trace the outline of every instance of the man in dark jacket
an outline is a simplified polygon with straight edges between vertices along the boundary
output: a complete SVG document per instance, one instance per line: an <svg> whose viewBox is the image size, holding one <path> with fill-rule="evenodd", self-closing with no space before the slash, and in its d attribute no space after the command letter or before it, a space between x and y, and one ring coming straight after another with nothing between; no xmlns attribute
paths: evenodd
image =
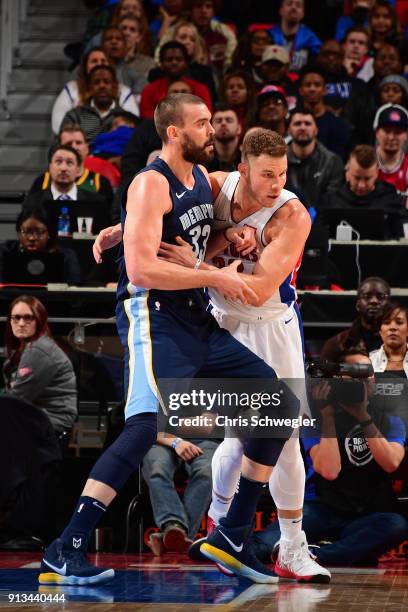
<svg viewBox="0 0 408 612"><path fill-rule="evenodd" d="M321 144L317 139L318 135L318 130L314 116L311 112L303 109L294 109L290 115L288 133L292 139L288 153L288 163L287 188L302 195L302 200L308 207L318 210L324 194L336 191L341 185L343 178L343 164L340 158Z"/></svg>
<svg viewBox="0 0 408 612"><path fill-rule="evenodd" d="M378 180L378 164L375 149L369 145L358 145L351 153L346 167L345 182L336 192L329 192L323 199L320 214L320 221L324 224L327 218L326 211L333 209L344 209L344 216L347 221L347 210L381 210L384 214L384 238L399 238L403 236L403 222L407 219L403 200L392 185ZM366 238L370 238L367 227Z"/></svg>
<svg viewBox="0 0 408 612"><path fill-rule="evenodd" d="M357 291L356 311L358 312L358 316L353 322L351 327L328 339L324 345L321 352L320 357L329 361L338 361L340 355L350 347L359 348L363 353L367 353L380 347L382 343L379 333L378 322L379 318L390 299L390 287L386 281L378 277L368 277L360 285Z"/></svg>

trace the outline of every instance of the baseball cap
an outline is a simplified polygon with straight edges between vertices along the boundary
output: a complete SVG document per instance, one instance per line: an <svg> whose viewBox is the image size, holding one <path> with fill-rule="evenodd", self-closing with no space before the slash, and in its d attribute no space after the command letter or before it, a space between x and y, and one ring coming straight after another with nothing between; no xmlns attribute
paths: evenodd
<svg viewBox="0 0 408 612"><path fill-rule="evenodd" d="M276 45L268 45L264 50L262 54L262 63L273 60L283 63L281 64L286 64L290 62L289 54L286 48L282 46Z"/></svg>
<svg viewBox="0 0 408 612"><path fill-rule="evenodd" d="M408 113L406 109L399 105L386 104L379 109L375 118L373 127L376 129L384 127L396 127L402 130L408 130Z"/></svg>
<svg viewBox="0 0 408 612"><path fill-rule="evenodd" d="M267 85L260 90L257 95L257 102L258 108L264 101L264 100L270 97L274 97L282 100L287 107L288 103L285 91L282 87L273 85Z"/></svg>

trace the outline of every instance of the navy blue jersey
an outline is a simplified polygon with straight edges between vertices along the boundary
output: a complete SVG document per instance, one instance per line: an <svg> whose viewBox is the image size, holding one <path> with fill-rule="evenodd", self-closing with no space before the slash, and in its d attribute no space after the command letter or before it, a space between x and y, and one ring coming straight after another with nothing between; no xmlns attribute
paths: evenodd
<svg viewBox="0 0 408 612"><path fill-rule="evenodd" d="M156 158L152 163L140 171L154 170L164 175L168 181L172 208L170 212L164 215L163 220L162 241L177 244L175 239L178 235L191 245L196 256L205 259L206 246L210 233L213 220L213 198L210 186L204 174L198 166L193 166L194 186L191 190L186 188L162 159ZM132 285L127 276L122 245L122 251L119 259L120 271L117 295L118 299L122 301L134 295L144 293L146 289ZM180 298L194 299L200 303L207 300L204 296L204 290L198 289L167 291L153 289L148 291L151 297L163 299ZM123 230L126 217L127 188L123 193L122 200L121 221ZM156 205L152 200L151 205Z"/></svg>

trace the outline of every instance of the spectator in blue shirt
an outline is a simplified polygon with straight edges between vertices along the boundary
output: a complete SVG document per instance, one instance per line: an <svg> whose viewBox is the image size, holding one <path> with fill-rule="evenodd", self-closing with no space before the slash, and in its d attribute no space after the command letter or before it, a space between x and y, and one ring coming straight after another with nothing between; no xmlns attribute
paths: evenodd
<svg viewBox="0 0 408 612"><path fill-rule="evenodd" d="M281 20L280 24L273 27L270 31L276 45L287 47L291 60L290 71L297 72L314 56L318 54L322 44L319 38L308 27L301 23L304 17L304 0L282 0L280 11Z"/></svg>
<svg viewBox="0 0 408 612"><path fill-rule="evenodd" d="M369 11L373 6L376 0L351 0L351 15L344 15L339 18L336 25L335 38L339 43L343 41L348 30L354 26L368 26L368 17Z"/></svg>

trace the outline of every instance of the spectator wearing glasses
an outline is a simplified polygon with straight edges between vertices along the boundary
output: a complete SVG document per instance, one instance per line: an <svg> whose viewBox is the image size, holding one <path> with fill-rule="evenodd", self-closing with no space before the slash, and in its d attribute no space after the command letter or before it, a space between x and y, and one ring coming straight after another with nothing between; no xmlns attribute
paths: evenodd
<svg viewBox="0 0 408 612"><path fill-rule="evenodd" d="M357 291L357 297L356 308L358 315L349 328L330 338L325 343L321 352L320 357L329 361L338 361L341 354L346 350L352 347L360 349L364 354L380 348L382 341L379 332L379 321L390 299L390 287L384 279L377 277L367 277L360 285Z"/></svg>
<svg viewBox="0 0 408 612"><path fill-rule="evenodd" d="M29 253L33 254L38 253L56 254L62 253L64 260L64 282L75 285L81 283L81 278L80 265L75 251L67 247L57 244L57 237L48 219L46 214L42 208L35 209L26 209L21 212L16 221L16 229L19 240L11 240L5 243L0 252L0 279L3 279L3 259L6 254Z"/></svg>
<svg viewBox="0 0 408 612"><path fill-rule="evenodd" d="M55 433L59 435L71 429L77 414L77 399L76 380L72 364L66 355L53 339L48 323L48 314L43 304L34 297L21 295L10 304L6 323L5 340L7 359L3 367L3 372L6 383L6 393L23 401L31 403L45 411L51 422Z"/></svg>
<svg viewBox="0 0 408 612"><path fill-rule="evenodd" d="M284 91L281 87L273 85L267 85L258 93L256 103L256 111L255 116L250 127L261 127L275 131L285 138L287 133L287 128L286 119L288 112L288 102Z"/></svg>
<svg viewBox="0 0 408 612"><path fill-rule="evenodd" d="M243 70L251 75L256 85L261 85L264 81L264 77L261 70L263 53L267 47L273 44L272 38L269 32L263 29L255 29L243 34L235 51L232 62L232 68L235 70Z"/></svg>

